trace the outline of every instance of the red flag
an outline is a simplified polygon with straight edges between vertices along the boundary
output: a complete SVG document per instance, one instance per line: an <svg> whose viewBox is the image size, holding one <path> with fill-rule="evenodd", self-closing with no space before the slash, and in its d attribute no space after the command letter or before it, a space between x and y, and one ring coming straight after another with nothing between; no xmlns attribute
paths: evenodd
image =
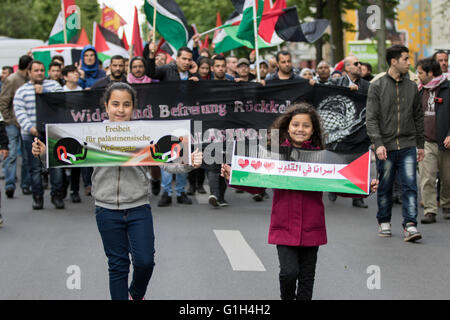
<svg viewBox="0 0 450 320"><path fill-rule="evenodd" d="M129 51L130 47L129 49L129 45L126 37L125 31L123 31L123 34L122 41L126 50Z"/></svg>
<svg viewBox="0 0 450 320"><path fill-rule="evenodd" d="M220 12L217 12L216 19L216 27L222 26L222 22L220 14ZM217 35L220 31L219 29L214 32L213 40L214 39L215 39Z"/></svg>
<svg viewBox="0 0 450 320"><path fill-rule="evenodd" d="M132 44L134 52L133 55L136 56L143 56L143 46L142 39L140 35L140 30L138 18L138 12L136 7L135 6L134 22L133 27L132 40Z"/></svg>
<svg viewBox="0 0 450 320"><path fill-rule="evenodd" d="M203 48L209 49L209 35L207 34L204 41L202 43L201 41L200 50L205 49Z"/></svg>
<svg viewBox="0 0 450 320"><path fill-rule="evenodd" d="M109 51L110 49L104 37L102 32L96 22L93 23L95 24L94 31L93 40L94 46L96 50L98 53L103 52Z"/></svg>
<svg viewBox="0 0 450 320"><path fill-rule="evenodd" d="M109 7L105 6L102 10L101 25L107 29L117 34L119 28L122 26L127 24L125 20L115 11Z"/></svg>
<svg viewBox="0 0 450 320"><path fill-rule="evenodd" d="M85 28L82 28L81 32L78 39L77 44L83 46L83 47L90 44L90 43L89 39L85 30Z"/></svg>
<svg viewBox="0 0 450 320"><path fill-rule="evenodd" d="M270 43L272 39L273 34L275 30L275 26L280 15L285 13L281 10L287 8L286 0L277 0L274 4L272 8L270 8L270 5L265 5L262 19L260 24L258 33L261 38ZM270 1L266 1L267 4Z"/></svg>

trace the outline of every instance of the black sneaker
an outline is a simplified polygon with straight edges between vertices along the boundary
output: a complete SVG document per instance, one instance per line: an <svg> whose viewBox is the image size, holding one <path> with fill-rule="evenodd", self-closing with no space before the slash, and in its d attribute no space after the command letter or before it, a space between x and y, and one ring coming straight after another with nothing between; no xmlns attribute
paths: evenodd
<svg viewBox="0 0 450 320"><path fill-rule="evenodd" d="M252 197L254 201L259 202L263 201L263 195L261 194L257 194Z"/></svg>
<svg viewBox="0 0 450 320"><path fill-rule="evenodd" d="M191 196L195 194L196 189L195 185L191 184L190 183L186 193L188 194L186 195L191 195Z"/></svg>
<svg viewBox="0 0 450 320"><path fill-rule="evenodd" d="M167 192L164 192L159 202L158 203L158 207L166 207L172 204L172 200L171 196L170 198Z"/></svg>
<svg viewBox="0 0 450 320"><path fill-rule="evenodd" d="M183 204L187 204L191 205L192 204L192 200L191 199L187 197L186 193L182 192L180 196L177 196L177 202Z"/></svg>
<svg viewBox="0 0 450 320"><path fill-rule="evenodd" d="M161 188L161 181L159 180L153 180L152 178L151 183L151 188L152 194L156 196L159 195Z"/></svg>
<svg viewBox="0 0 450 320"><path fill-rule="evenodd" d="M65 207L65 205L61 196L57 195L53 196L51 198L52 205L53 203L55 207L57 209L64 209Z"/></svg>
<svg viewBox="0 0 450 320"><path fill-rule="evenodd" d="M197 186L197 192L200 194L205 194L207 193L203 186L204 185L199 185L201 186Z"/></svg>
<svg viewBox="0 0 450 320"><path fill-rule="evenodd" d="M7 198L13 198L15 190L13 188L9 188L5 190L5 195L6 193Z"/></svg>
<svg viewBox="0 0 450 320"><path fill-rule="evenodd" d="M32 207L34 210L38 210L43 209L43 197L41 196L34 196L33 194L33 200Z"/></svg>
<svg viewBox="0 0 450 320"><path fill-rule="evenodd" d="M329 194L328 192L328 197L329 201L334 202L337 200L337 195L334 193L330 192Z"/></svg>
<svg viewBox="0 0 450 320"><path fill-rule="evenodd" d="M354 207L363 208L368 208L368 205L364 203L363 199L361 198L355 198L352 200L352 204Z"/></svg>
<svg viewBox="0 0 450 320"><path fill-rule="evenodd" d="M23 190L22 191L23 195L30 195L32 194L32 190L31 192L30 188L26 187L21 189Z"/></svg>
<svg viewBox="0 0 450 320"><path fill-rule="evenodd" d="M80 196L78 192L72 192L70 196L72 202L75 203L80 203L81 201L81 200Z"/></svg>
<svg viewBox="0 0 450 320"><path fill-rule="evenodd" d="M241 194L245 192L244 191L239 189L235 189L235 193Z"/></svg>
<svg viewBox="0 0 450 320"><path fill-rule="evenodd" d="M221 207L225 207L229 206L229 203L225 200L218 200L218 205Z"/></svg>
<svg viewBox="0 0 450 320"><path fill-rule="evenodd" d="M0 228L3 224L3 221L1 213L0 216Z"/></svg>

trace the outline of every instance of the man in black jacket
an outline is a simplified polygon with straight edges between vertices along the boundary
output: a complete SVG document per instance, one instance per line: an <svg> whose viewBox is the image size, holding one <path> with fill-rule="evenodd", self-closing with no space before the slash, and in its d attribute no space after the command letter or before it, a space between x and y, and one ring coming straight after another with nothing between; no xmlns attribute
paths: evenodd
<svg viewBox="0 0 450 320"><path fill-rule="evenodd" d="M362 72L361 67L361 63L356 56L349 56L344 59L344 70L346 73L345 75L339 78L331 79L331 83L339 86L348 87L352 90L356 90L362 93L367 94L369 88L370 82L363 79L361 77Z"/></svg>
<svg viewBox="0 0 450 320"><path fill-rule="evenodd" d="M91 89L106 88L112 83L117 82L122 82L127 83L125 69L125 59L120 55L116 55L111 58L110 69L110 74L100 79L95 82Z"/></svg>
<svg viewBox="0 0 450 320"><path fill-rule="evenodd" d="M168 81L189 80L198 81L199 79L198 74L193 74L189 72L191 68L193 61L193 54L192 50L187 47L182 47L178 50L175 64L171 63L157 67L155 65L155 55L154 53L155 47L152 42L149 46L149 55L150 56L146 57L148 70L147 68L146 74L152 79L157 79L161 81Z"/></svg>
<svg viewBox="0 0 450 320"><path fill-rule="evenodd" d="M450 219L450 87L449 82L443 74L439 62L432 58L427 58L419 61L416 67L420 81L421 81L419 95L424 113L425 151L425 156L423 161L419 163L421 193L424 204L424 218L420 221L423 223L432 223L436 222L436 215L438 210L436 186L436 176L439 171L440 183L440 204L443 211L443 215L445 219Z"/></svg>
<svg viewBox="0 0 450 320"><path fill-rule="evenodd" d="M406 78L410 65L408 48L400 45L394 45L387 49L386 58L389 68L387 73L383 76L371 83L368 93L366 111L366 126L368 135L375 146L380 184L377 194L378 211L377 216L379 227L378 234L382 237L391 237L392 186L396 173L400 174L402 190L402 206L404 241L413 241L423 238L417 229L417 179L416 175L417 163L423 160L424 154L424 114L420 101L416 83Z"/></svg>

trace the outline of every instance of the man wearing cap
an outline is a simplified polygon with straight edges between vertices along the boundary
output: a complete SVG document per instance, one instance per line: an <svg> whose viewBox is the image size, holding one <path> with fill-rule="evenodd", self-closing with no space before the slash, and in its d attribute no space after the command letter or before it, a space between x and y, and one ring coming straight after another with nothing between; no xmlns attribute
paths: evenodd
<svg viewBox="0 0 450 320"><path fill-rule="evenodd" d="M242 58L238 60L237 69L237 73L239 77L234 79L237 82L247 82L251 81L255 78L250 72L250 64L249 60L245 58Z"/></svg>

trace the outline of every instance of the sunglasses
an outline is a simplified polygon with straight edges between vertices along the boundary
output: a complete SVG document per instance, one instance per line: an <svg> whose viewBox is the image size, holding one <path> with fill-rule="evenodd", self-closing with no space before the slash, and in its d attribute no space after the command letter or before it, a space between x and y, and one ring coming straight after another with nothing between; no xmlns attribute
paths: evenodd
<svg viewBox="0 0 450 320"><path fill-rule="evenodd" d="M356 66L361 65L361 64L358 60L356 63L355 61L353 65Z"/></svg>

